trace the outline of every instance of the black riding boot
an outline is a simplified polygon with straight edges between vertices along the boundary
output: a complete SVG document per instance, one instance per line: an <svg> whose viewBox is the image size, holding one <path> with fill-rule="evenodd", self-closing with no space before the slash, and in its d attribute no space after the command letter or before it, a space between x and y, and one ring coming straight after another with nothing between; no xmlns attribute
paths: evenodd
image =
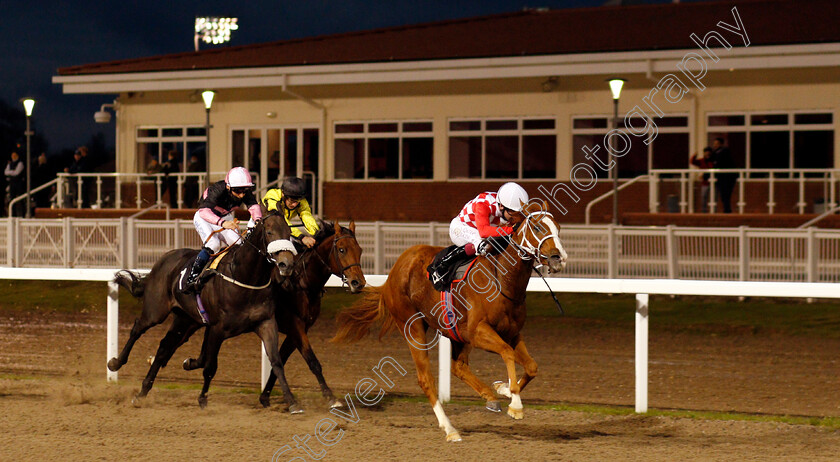
<svg viewBox="0 0 840 462"><path fill-rule="evenodd" d="M211 254L211 250L205 247L199 252L199 253L194 262L189 275L184 285L182 292L186 294L195 294L199 293L203 285L203 284L199 276L210 258Z"/></svg>
<svg viewBox="0 0 840 462"><path fill-rule="evenodd" d="M432 283L437 287L443 287L443 282L442 281L450 271L450 268L455 264L463 260L467 253L464 246L458 246L438 262L433 269L431 276Z"/></svg>

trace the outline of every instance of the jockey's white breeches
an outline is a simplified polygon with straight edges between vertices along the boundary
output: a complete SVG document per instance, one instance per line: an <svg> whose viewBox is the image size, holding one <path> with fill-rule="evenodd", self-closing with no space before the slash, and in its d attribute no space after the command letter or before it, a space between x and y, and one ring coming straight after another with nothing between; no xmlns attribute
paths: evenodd
<svg viewBox="0 0 840 462"><path fill-rule="evenodd" d="M237 243L240 238L239 233L235 230L227 229L214 233L217 230L222 229L222 227L210 223L205 220L196 212L194 216L194 225L200 237L204 247L211 249L213 253L219 252L223 244L230 245ZM234 218L229 214L221 218L225 221L230 221Z"/></svg>
<svg viewBox="0 0 840 462"><path fill-rule="evenodd" d="M463 246L471 242L477 249L483 239L481 237L477 229L463 222L457 217L451 221L449 231L450 237L453 243L459 246Z"/></svg>

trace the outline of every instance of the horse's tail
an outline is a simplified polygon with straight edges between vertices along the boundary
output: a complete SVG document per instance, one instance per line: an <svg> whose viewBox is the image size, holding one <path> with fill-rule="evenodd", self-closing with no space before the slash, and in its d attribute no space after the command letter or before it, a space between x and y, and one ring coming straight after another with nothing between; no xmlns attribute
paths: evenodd
<svg viewBox="0 0 840 462"><path fill-rule="evenodd" d="M396 330L397 326L384 304L381 292L383 287L366 287L361 299L350 307L343 310L337 315L338 331L330 342L339 343L350 343L360 340L369 334L374 324L380 323L379 339L390 332Z"/></svg>
<svg viewBox="0 0 840 462"><path fill-rule="evenodd" d="M144 294L147 276L141 276L134 272L126 270L122 270L117 272L113 281L127 290L136 298L142 298Z"/></svg>

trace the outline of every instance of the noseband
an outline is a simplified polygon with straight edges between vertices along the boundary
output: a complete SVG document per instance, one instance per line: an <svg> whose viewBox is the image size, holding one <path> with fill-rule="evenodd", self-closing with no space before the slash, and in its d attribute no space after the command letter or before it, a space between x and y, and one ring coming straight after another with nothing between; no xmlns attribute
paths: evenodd
<svg viewBox="0 0 840 462"><path fill-rule="evenodd" d="M559 236L554 233L549 234L540 239L533 229L532 220L536 222L546 217L553 219L553 214L543 211L539 211L528 214L524 222L524 227L519 242L512 238L511 243L516 249L521 259L526 261L531 260L535 260L536 264L533 268L538 269L545 265L542 261L547 263L549 256L541 252L541 248L544 242L549 239L557 239L559 242ZM531 244L532 240L539 241L535 246Z"/></svg>

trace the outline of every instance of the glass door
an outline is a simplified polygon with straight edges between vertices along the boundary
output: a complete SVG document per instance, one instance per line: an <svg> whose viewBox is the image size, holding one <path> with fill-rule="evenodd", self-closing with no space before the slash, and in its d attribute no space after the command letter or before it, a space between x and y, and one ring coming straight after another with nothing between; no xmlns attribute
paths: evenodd
<svg viewBox="0 0 840 462"><path fill-rule="evenodd" d="M307 197L316 214L317 205L319 154L320 150L319 137L320 133L318 127L286 126L272 126L257 128L233 128L231 134L231 166L242 166L257 174L259 179L258 186L259 194L263 194L267 189L279 187L285 177L294 176L303 178L307 187Z"/></svg>

